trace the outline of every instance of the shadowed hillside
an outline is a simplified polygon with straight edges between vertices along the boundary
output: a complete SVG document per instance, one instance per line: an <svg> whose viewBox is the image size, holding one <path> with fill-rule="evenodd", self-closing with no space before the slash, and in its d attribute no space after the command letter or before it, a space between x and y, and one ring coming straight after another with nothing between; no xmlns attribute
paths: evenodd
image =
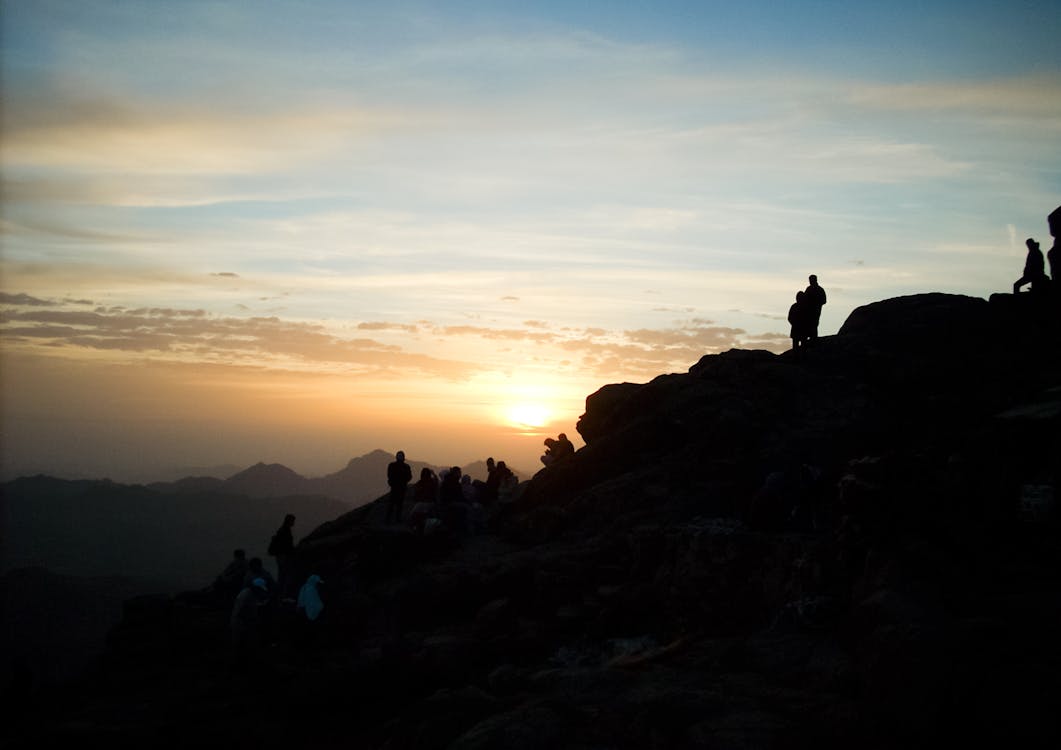
<svg viewBox="0 0 1061 750"><path fill-rule="evenodd" d="M3 569L40 565L58 573L75 576L121 576L167 582L171 591L208 585L229 560L233 549L246 548L248 556L265 556L267 542L287 512L299 516L301 534L347 510L346 505L334 499L312 496L257 498L218 492L159 493L138 485L131 486L105 481L69 481L40 476L17 479L0 485L0 512L5 528Z"/></svg>
<svg viewBox="0 0 1061 750"><path fill-rule="evenodd" d="M662 375L648 383L608 385L588 397L578 429L587 444L572 457L539 472L506 502L490 506L478 534L446 528L428 535L381 524L375 504L337 516L300 540L293 563L300 580L313 573L323 577L324 616L310 631L282 603L268 640L245 672L234 670L227 635L229 607L208 607L189 597L131 600L102 665L75 700L28 699L50 722L7 728L16 747L51 741L194 742L203 737L273 747L295 745L397 748L900 748L948 743L1046 748L1061 740L1056 709L1061 692L1059 520L1055 505L1061 468L1061 345L1056 312L1004 294L987 301L938 293L882 301L855 310L837 335L821 338L803 357L737 350L704 357L686 373Z"/></svg>

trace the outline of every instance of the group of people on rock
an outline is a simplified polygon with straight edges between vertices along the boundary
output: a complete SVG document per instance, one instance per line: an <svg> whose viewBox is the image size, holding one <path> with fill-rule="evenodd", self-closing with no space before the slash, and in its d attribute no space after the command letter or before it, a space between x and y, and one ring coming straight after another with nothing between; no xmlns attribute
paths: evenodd
<svg viewBox="0 0 1061 750"><path fill-rule="evenodd" d="M389 489L385 524L406 522L418 533L428 533L443 527L458 532L473 532L481 529L485 508L508 497L518 484L518 478L503 460L495 462L493 457L487 458L487 477L485 481L474 479L455 465L436 474L430 467L422 467L418 481L411 486L413 504L407 519L402 512L412 482L412 471L402 451L398 451L386 470Z"/></svg>
<svg viewBox="0 0 1061 750"><path fill-rule="evenodd" d="M1061 297L1061 251L1059 247L1061 235L1061 205L1048 216L1049 233L1054 237L1053 245L1044 258L1040 245L1034 238L1029 237L1026 241L1027 252L1022 276L1013 283L1013 293L1018 294L1024 285L1029 285L1032 294L1043 296L1052 291L1054 296ZM1050 269L1049 277L1046 273L1047 261Z"/></svg>
<svg viewBox="0 0 1061 750"><path fill-rule="evenodd" d="M252 666L254 655L263 643L274 640L278 634L278 617L287 614L288 623L306 636L320 620L324 607L320 591L323 581L319 575L310 574L295 595L291 559L294 551L293 528L296 517L289 513L269 543L268 552L276 558L277 578L266 569L260 557L247 558L244 548L235 549L231 560L206 591L211 601L219 602L232 601L229 623L235 668L241 672Z"/></svg>
<svg viewBox="0 0 1061 750"><path fill-rule="evenodd" d="M540 458L541 462L546 466L552 465L559 461L575 454L575 450L574 446L565 433L559 433L558 437L554 439L550 437L543 440L546 447L545 453Z"/></svg>
<svg viewBox="0 0 1061 750"><path fill-rule="evenodd" d="M826 292L818 283L817 276L812 274L808 279L809 283L806 289L797 293L795 302L790 306L787 319L791 326L790 336L792 341L792 349L798 354L817 341L818 335L818 329L822 308L826 303Z"/></svg>

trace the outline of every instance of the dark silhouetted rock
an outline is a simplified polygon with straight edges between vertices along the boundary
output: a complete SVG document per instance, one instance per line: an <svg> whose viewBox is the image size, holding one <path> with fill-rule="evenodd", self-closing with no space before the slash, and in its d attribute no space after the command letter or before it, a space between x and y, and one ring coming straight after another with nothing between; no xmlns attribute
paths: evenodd
<svg viewBox="0 0 1061 750"><path fill-rule="evenodd" d="M1061 516L1055 509L1061 465L1061 337L1026 300L929 294L887 300L854 310L837 335L822 337L800 357L736 350L703 357L685 373L662 375L645 384L612 384L589 396L578 428L586 443L571 459L540 470L512 501L489 508L487 533L426 535L380 524L382 499L336 517L305 535L295 552L297 571L322 575L325 609L312 650L290 628L297 615L282 603L252 679L228 671L227 610L182 599L138 602L114 631L102 667L76 698L49 700L48 720L14 734L24 745L165 736L174 744L193 744L203 737L236 738L261 746L360 746L385 748L680 747L922 747L956 743L1047 747L1061 742L1055 707L1061 692L1061 647L1055 629L1061 618Z"/></svg>

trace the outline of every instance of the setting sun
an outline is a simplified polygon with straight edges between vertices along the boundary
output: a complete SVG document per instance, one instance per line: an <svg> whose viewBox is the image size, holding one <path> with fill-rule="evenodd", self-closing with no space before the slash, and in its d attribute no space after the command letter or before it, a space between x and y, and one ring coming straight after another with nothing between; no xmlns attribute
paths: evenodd
<svg viewBox="0 0 1061 750"><path fill-rule="evenodd" d="M528 402L523 402L512 406L506 414L510 422L518 426L540 428L547 424L551 416L550 410L540 403Z"/></svg>

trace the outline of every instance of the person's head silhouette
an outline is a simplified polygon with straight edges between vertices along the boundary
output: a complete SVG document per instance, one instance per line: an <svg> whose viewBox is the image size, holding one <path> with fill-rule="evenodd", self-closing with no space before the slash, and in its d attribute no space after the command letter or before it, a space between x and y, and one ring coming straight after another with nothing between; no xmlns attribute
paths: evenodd
<svg viewBox="0 0 1061 750"><path fill-rule="evenodd" d="M1028 238L1026 241L1026 245L1029 251L1038 250L1041 248L1038 242L1032 238Z"/></svg>

